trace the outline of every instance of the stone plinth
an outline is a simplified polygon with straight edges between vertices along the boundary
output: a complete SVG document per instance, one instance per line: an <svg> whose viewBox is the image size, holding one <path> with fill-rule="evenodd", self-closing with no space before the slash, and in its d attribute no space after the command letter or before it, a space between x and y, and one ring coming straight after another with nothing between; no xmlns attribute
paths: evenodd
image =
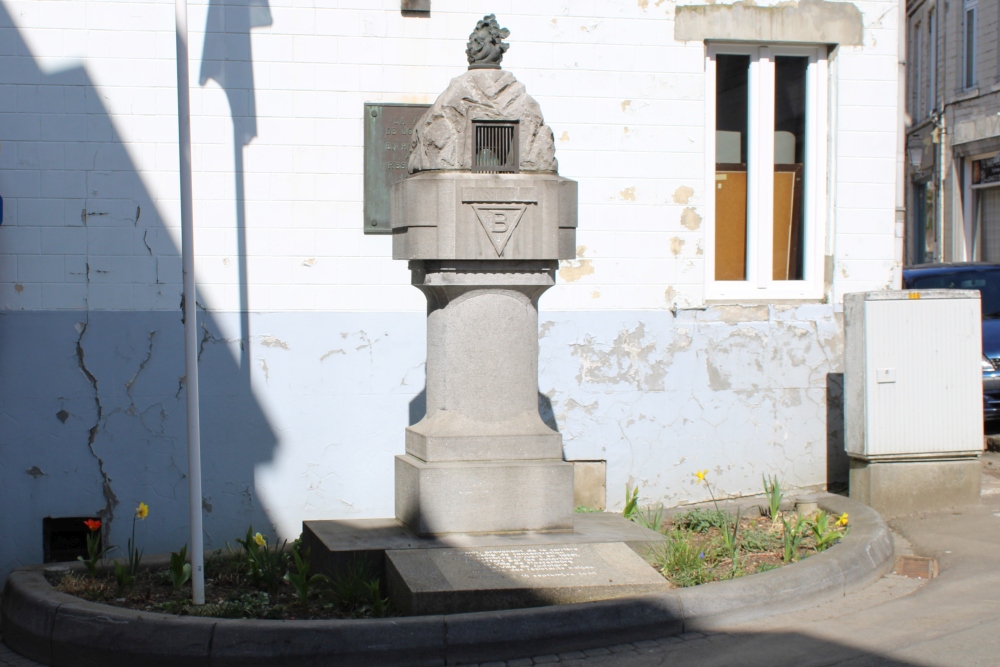
<svg viewBox="0 0 1000 667"><path fill-rule="evenodd" d="M396 460L396 518L418 534L555 530L572 530L573 465L563 461L561 436L542 421L538 411L537 363L538 353L538 297L554 283L556 261L411 261L413 282L428 298L426 417L406 431L406 454Z"/></svg>

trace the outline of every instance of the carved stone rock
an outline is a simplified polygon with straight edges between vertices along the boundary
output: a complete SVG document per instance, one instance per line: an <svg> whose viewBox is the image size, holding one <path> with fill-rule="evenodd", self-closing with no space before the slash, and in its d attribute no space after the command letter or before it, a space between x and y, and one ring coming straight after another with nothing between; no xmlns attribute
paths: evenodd
<svg viewBox="0 0 1000 667"><path fill-rule="evenodd" d="M472 170L472 120L518 120L520 127L520 170L532 172L558 172L553 133L544 121L540 107L510 72L497 69L473 69L453 79L447 89L417 123L408 166L409 173L431 170Z"/></svg>

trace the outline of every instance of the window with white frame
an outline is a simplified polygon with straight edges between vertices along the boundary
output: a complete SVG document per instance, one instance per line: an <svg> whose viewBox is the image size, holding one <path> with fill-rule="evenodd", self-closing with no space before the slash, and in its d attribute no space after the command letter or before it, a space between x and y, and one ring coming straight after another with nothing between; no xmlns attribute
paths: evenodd
<svg viewBox="0 0 1000 667"><path fill-rule="evenodd" d="M978 0L964 0L964 19L962 44L963 48L963 85L966 90L976 86L976 43L978 4Z"/></svg>
<svg viewBox="0 0 1000 667"><path fill-rule="evenodd" d="M715 197L709 197L706 224L706 297L710 299L818 299L823 297L823 262L826 221L827 101L827 64L825 47L712 45L708 49L706 64L706 115L707 157L706 182L714 184Z"/></svg>

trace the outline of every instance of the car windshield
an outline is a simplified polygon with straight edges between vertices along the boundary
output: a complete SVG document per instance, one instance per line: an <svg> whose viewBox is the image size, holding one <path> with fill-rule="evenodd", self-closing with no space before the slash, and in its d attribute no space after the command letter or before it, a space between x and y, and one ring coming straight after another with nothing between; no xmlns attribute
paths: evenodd
<svg viewBox="0 0 1000 667"><path fill-rule="evenodd" d="M952 273L938 273L913 278L907 281L910 288L923 289L974 289L979 290L981 297L982 318L1000 318L1000 270L980 270L959 271Z"/></svg>

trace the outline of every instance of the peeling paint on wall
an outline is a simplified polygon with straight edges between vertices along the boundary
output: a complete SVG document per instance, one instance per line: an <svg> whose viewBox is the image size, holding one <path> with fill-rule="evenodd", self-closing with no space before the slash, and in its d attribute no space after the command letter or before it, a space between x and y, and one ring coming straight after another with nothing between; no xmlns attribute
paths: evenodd
<svg viewBox="0 0 1000 667"><path fill-rule="evenodd" d="M691 207L687 207L683 209L681 216L681 225L692 231L697 230L700 226L703 218Z"/></svg>
<svg viewBox="0 0 1000 667"><path fill-rule="evenodd" d="M285 350L289 350L289 347L287 343L271 335L266 335L261 338L261 344L266 347L273 347L280 348Z"/></svg>
<svg viewBox="0 0 1000 667"><path fill-rule="evenodd" d="M670 240L670 250L672 254L676 257L680 255L682 251L685 244L684 240L678 237L672 237Z"/></svg>
<svg viewBox="0 0 1000 667"><path fill-rule="evenodd" d="M620 198L627 201L635 201L635 186L630 187L626 188L619 193Z"/></svg>
<svg viewBox="0 0 1000 667"><path fill-rule="evenodd" d="M573 282L582 278L595 272L591 260L583 258L588 247L582 245L577 247L577 260L560 260L559 277L566 282Z"/></svg>
<svg viewBox="0 0 1000 667"><path fill-rule="evenodd" d="M681 329L676 340L658 349L656 341L646 341L645 325L640 322L634 329L621 331L612 343L609 349L605 349L589 335L585 337L583 342L570 345L571 353L580 359L579 371L576 377L577 383L616 384L622 383L634 385L636 389L654 391L663 390L663 381L674 354L691 346L691 336Z"/></svg>
<svg viewBox="0 0 1000 667"><path fill-rule="evenodd" d="M683 185L677 188L672 196L673 201L678 204L685 205L687 204L694 193L693 188Z"/></svg>

